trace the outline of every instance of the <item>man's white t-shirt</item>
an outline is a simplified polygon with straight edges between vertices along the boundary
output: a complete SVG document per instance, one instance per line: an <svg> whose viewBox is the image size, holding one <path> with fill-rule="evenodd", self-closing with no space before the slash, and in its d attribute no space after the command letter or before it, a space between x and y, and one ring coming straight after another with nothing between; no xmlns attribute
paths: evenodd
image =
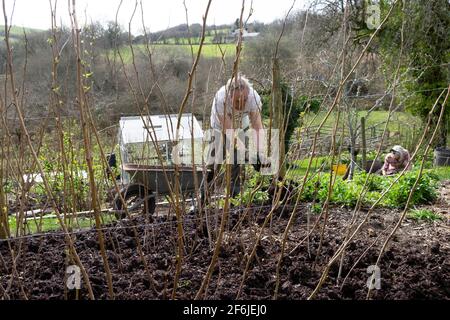
<svg viewBox="0 0 450 320"><path fill-rule="evenodd" d="M214 129L222 130L222 123L219 117L223 117L225 111L231 118L234 112L233 123L238 123L240 128L244 129L248 128L250 123L249 118L249 113L255 111L261 111L261 99L259 95L253 88L249 88L249 92L245 107L242 111L237 110L233 110L231 97L228 91L228 97L225 86L222 86L216 94L213 101L210 121L211 123L211 128Z"/></svg>

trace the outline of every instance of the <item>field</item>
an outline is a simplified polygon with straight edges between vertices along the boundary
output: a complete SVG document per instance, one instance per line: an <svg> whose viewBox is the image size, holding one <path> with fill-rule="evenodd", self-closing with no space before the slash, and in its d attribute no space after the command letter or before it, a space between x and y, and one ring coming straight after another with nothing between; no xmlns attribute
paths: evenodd
<svg viewBox="0 0 450 320"><path fill-rule="evenodd" d="M192 52L195 56L198 53L199 45L193 44L193 45L159 44L154 44L150 45L151 51L154 55L178 55L190 57ZM235 44L204 44L202 48L202 57L207 58L221 58L223 53L225 57L234 57L236 48ZM119 51L123 58L125 64L132 63L132 53L130 47L123 47L119 49ZM140 53L146 55L147 53L146 45L136 45L132 47L136 54ZM114 51L110 51L108 56L112 57L114 55Z"/></svg>
<svg viewBox="0 0 450 320"><path fill-rule="evenodd" d="M413 127L419 130L421 123L419 118L415 117L408 113L404 112L393 112L389 121L388 128L391 132L400 131L405 129L409 129L412 131ZM366 117L366 128L375 126L380 129L384 129L385 122L387 121L389 115L389 111L374 110L367 117L367 111L359 111L357 114L357 118ZM312 126L317 126L321 123L327 112L320 112L316 115L312 114L307 115L305 119L305 124ZM336 112L331 113L324 126L334 126L337 118ZM347 121L346 115L343 112L340 116L340 126ZM406 124L408 128L404 128Z"/></svg>

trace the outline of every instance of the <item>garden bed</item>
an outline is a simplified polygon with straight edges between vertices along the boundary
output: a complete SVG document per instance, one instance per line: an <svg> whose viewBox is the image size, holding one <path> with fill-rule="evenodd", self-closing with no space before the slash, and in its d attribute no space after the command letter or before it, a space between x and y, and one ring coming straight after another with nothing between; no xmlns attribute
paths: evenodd
<svg viewBox="0 0 450 320"><path fill-rule="evenodd" d="M105 232L107 253L111 270L115 297L122 299L170 299L175 271L176 227L174 219L160 216L148 221L141 217L125 220L109 225ZM381 260L381 289L372 291L372 299L450 299L450 253L449 212L443 207L440 211L444 219L427 223L420 223L407 219L396 233ZM7 242L0 242L0 296L4 299L75 299L75 293L65 289L67 258L64 237L56 232L19 239L8 242L16 255L17 273L13 273L10 248ZM351 210L339 207L331 207L324 235L321 252L317 255L320 239L320 227L311 236L309 244L305 241L293 252L289 253L307 234L307 222L306 215L308 203L298 208L298 215L291 232L280 274L279 299L306 299L311 294L318 282L324 267L341 243L352 214ZM317 295L316 299L366 299L367 293L368 266L375 264L381 245L400 216L399 210L377 209L347 249L342 270L343 278L366 249L379 239L360 260L342 287L336 286L336 279L339 269L337 264L332 266L328 278ZM206 299L235 299L248 255L268 209L251 209L240 230L232 230L244 210L236 209L232 212L217 264L206 293ZM282 236L292 208L286 208L281 216L281 210L274 215L271 228L266 228L239 299L270 299L274 294L276 269ZM176 299L193 299L199 288L212 257L212 253L205 228L199 228L195 215L185 217L184 229L186 250L177 292ZM108 292L104 269L98 246L96 231L92 229L74 234L76 248L89 275L95 298L108 299ZM138 237L153 280L154 287L137 252L137 246L131 227L137 225ZM88 299L86 287L83 283L79 295L80 299ZM311 226L320 215L311 215Z"/></svg>

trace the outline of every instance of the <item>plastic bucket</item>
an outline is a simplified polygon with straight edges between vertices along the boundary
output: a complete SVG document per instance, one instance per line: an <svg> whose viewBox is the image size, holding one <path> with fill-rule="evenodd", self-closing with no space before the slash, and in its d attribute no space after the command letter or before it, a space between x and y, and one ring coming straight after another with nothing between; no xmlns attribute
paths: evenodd
<svg viewBox="0 0 450 320"><path fill-rule="evenodd" d="M347 169L347 165L343 164L338 164L340 165L332 165L332 171L336 172L337 175L344 175L346 173Z"/></svg>
<svg viewBox="0 0 450 320"><path fill-rule="evenodd" d="M446 149L442 148L443 149L435 149L434 154L434 166L450 166L450 149Z"/></svg>

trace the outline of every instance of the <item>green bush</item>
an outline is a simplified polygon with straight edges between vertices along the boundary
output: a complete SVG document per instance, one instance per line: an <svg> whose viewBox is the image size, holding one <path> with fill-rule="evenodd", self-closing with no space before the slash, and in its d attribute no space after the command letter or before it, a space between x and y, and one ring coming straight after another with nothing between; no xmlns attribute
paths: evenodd
<svg viewBox="0 0 450 320"><path fill-rule="evenodd" d="M414 185L414 184L418 177L419 171L415 170L406 173L393 185L383 200L383 204L390 207L404 208L406 204L409 194ZM413 193L410 203L411 206L431 203L436 200L438 195L437 190L439 177L431 171L424 171L422 176L418 183L416 188ZM388 188L395 176L387 177L382 182L382 188Z"/></svg>
<svg viewBox="0 0 450 320"><path fill-rule="evenodd" d="M302 112L312 112L316 114L319 112L320 107L322 103L322 100L314 98L304 95L302 95L296 99L296 104L299 105Z"/></svg>

